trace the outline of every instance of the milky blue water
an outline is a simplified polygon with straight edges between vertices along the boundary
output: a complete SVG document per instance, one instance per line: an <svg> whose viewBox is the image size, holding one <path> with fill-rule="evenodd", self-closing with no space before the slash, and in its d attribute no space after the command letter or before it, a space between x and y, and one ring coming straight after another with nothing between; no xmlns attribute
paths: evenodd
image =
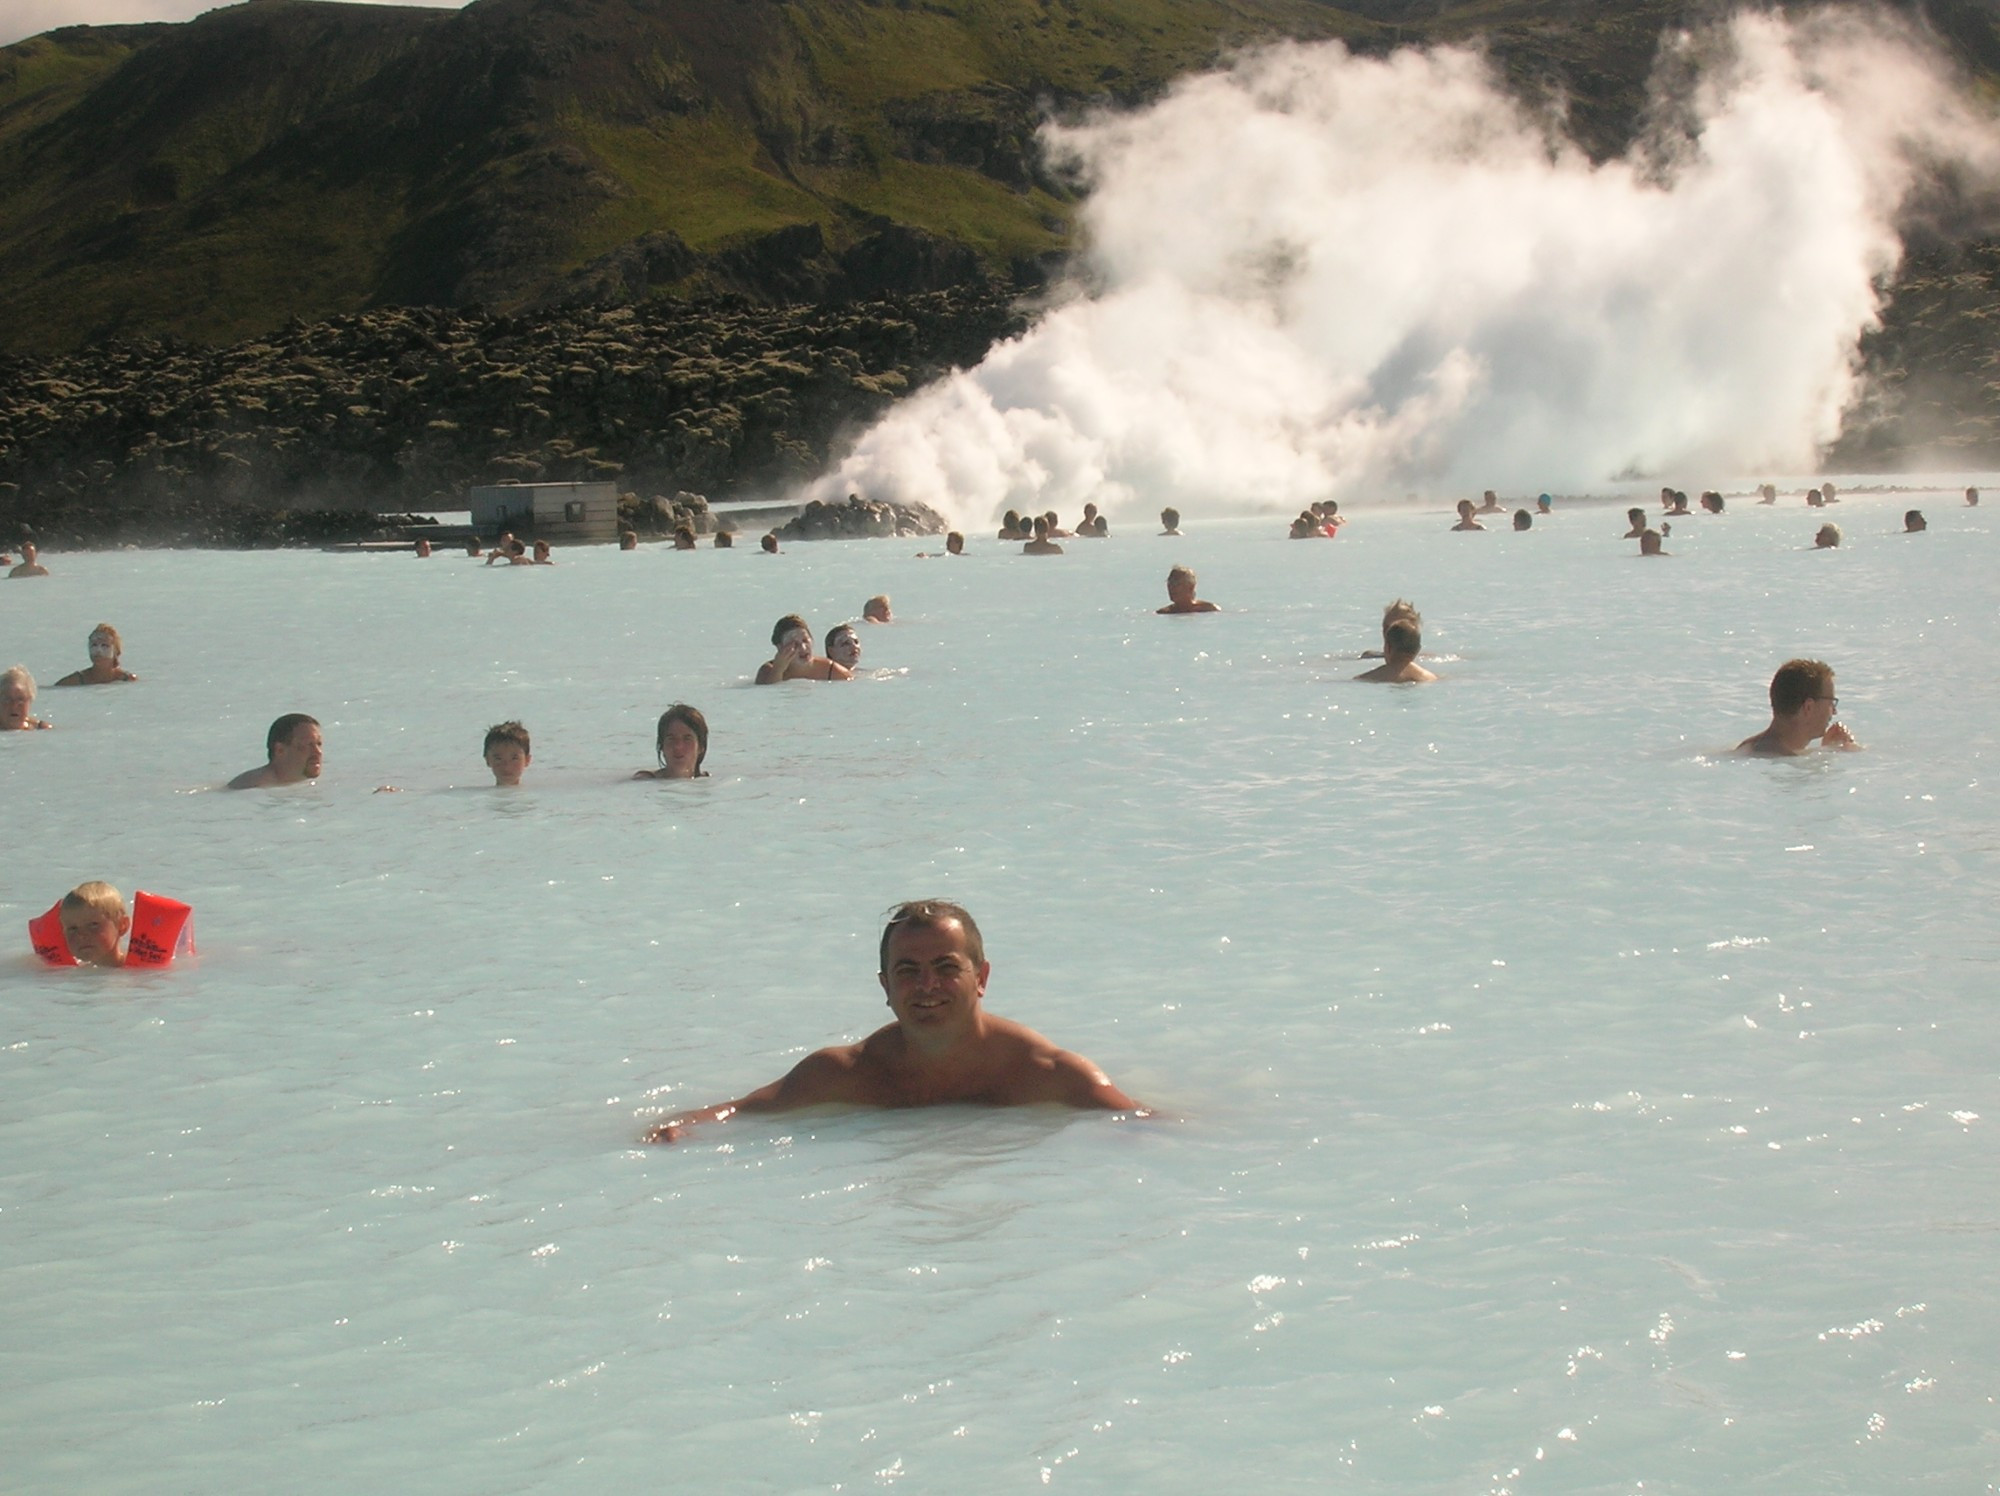
<svg viewBox="0 0 2000 1496"><path fill-rule="evenodd" d="M1819 520L1796 500L1677 522L1666 561L1636 560L1617 505L1567 505L1529 533L1447 534L1442 513L1366 508L1335 542L1287 543L1280 523L1189 519L1179 541L1134 521L1045 561L976 537L964 560L916 560L911 541L799 545L782 554L566 551L552 570L322 553L50 555L47 581L0 583L0 653L49 681L77 665L100 618L121 628L137 686L42 692L55 731L0 737L0 922L0 1486L8 1490L812 1490L1759 1491L1991 1490L2000 1474L2000 1163L2000 919L1995 517L1945 494L1844 502L1842 550L1803 550ZM656 1110L727 1098L887 1019L872 971L881 910L923 893L963 899L983 921L994 971L986 1002L1090 1056L1168 1120L964 1109L750 1119L668 1149L633 1143ZM190 899L201 953L163 973L44 970L27 956L25 920L90 876ZM1797 653L1828 658L1862 754L1747 762L1725 750L1763 724L1770 671ZM854 684L750 688L773 618L796 608L822 632L878 591L895 599ZM300 790L216 794L290 709L325 724L326 774ZM1419 603L1440 683L1403 689L1349 683L1393 596ZM636 784L661 707L683 698L709 715L711 780ZM535 733L527 786L481 789L483 729L518 715ZM1172 562L1193 564L1219 616L1154 617Z"/></svg>

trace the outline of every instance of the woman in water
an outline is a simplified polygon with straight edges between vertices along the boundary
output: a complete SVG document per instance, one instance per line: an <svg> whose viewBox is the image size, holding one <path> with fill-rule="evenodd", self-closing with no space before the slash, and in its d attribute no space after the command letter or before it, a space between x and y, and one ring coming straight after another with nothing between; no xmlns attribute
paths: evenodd
<svg viewBox="0 0 2000 1496"><path fill-rule="evenodd" d="M17 665L0 674L0 731L46 729L51 725L32 716L31 712L36 693L36 685L31 674L22 666Z"/></svg>
<svg viewBox="0 0 2000 1496"><path fill-rule="evenodd" d="M770 684L796 679L829 680L848 680L852 674L847 668L825 657L814 655L810 628L800 615L786 615L777 621L772 630L772 641L777 650L774 656L760 667L755 678L757 684Z"/></svg>
<svg viewBox="0 0 2000 1496"><path fill-rule="evenodd" d="M642 770L634 774L634 779L689 779L708 776L702 766L708 743L708 729L704 715L697 709L684 703L674 703L660 716L656 732L656 753L661 767L653 771Z"/></svg>
<svg viewBox="0 0 2000 1496"><path fill-rule="evenodd" d="M134 681L139 678L135 674L119 667L123 644L117 630L108 623L100 623L91 632L86 643L91 663L87 669L72 672L53 683L59 687L92 685Z"/></svg>

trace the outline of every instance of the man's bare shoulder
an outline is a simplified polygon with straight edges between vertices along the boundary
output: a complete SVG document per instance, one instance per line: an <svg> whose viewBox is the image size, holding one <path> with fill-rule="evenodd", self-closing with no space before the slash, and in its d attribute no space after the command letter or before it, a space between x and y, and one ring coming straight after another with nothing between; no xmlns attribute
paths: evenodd
<svg viewBox="0 0 2000 1496"><path fill-rule="evenodd" d="M1795 756L1780 741L1773 727L1743 740L1737 746L1735 752L1752 756Z"/></svg>
<svg viewBox="0 0 2000 1496"><path fill-rule="evenodd" d="M1137 1110L1138 1104L1119 1090L1102 1070L1087 1058L1062 1048L1031 1028L1010 1020L988 1016L986 1035L1009 1051L1005 1100L1012 1103L1056 1102L1076 1107L1115 1110Z"/></svg>
<svg viewBox="0 0 2000 1496"><path fill-rule="evenodd" d="M270 766L265 765L245 771L229 781L224 788L236 790L265 787Z"/></svg>

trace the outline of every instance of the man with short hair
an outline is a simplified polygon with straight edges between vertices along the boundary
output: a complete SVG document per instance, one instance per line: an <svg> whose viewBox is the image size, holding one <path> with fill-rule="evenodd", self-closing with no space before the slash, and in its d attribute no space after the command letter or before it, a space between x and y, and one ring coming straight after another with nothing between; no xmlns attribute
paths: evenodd
<svg viewBox="0 0 2000 1496"><path fill-rule="evenodd" d="M49 575L48 569L38 562L38 548L34 543L24 541L22 545L22 561L8 572L9 578L45 577Z"/></svg>
<svg viewBox="0 0 2000 1496"><path fill-rule="evenodd" d="M321 773L323 757L323 738L320 726L315 719L301 712L282 715L272 723L267 733L267 763L236 776L226 787L233 790L239 789L286 786L317 778Z"/></svg>
<svg viewBox="0 0 2000 1496"><path fill-rule="evenodd" d="M1794 659L1782 665L1771 680L1769 691L1773 719L1764 731L1742 741L1736 751L1761 756L1796 756L1807 752L1816 741L1830 748L1853 751L1861 747L1844 725L1834 720L1837 709L1834 674L1830 666L1818 660Z"/></svg>
<svg viewBox="0 0 2000 1496"><path fill-rule="evenodd" d="M1430 683L1438 677L1417 663L1422 648L1420 615L1408 604L1393 604L1385 612L1382 629L1384 664L1354 678L1359 681L1378 683Z"/></svg>
<svg viewBox="0 0 2000 1496"><path fill-rule="evenodd" d="M1085 1109L1145 1111L1085 1058L1061 1049L1026 1026L986 1013L981 1003L991 970L976 923L963 907L938 899L902 903L890 913L881 939L878 978L896 1020L859 1043L819 1049L781 1078L740 1098L673 1116L647 1129L645 1142L678 1142L695 1124L724 1122L741 1113L771 1113L824 1104L904 1108L961 1102L996 1106L1054 1103Z"/></svg>

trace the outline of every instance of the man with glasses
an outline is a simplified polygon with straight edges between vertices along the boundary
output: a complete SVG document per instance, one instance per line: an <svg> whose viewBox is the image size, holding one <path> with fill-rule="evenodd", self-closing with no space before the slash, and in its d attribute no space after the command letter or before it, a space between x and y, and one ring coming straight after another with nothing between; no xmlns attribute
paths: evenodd
<svg viewBox="0 0 2000 1496"><path fill-rule="evenodd" d="M1837 709L1834 673L1828 664L1815 660L1793 659L1781 666L1772 679L1769 690L1773 719L1766 729L1740 743L1736 751L1761 756L1795 756L1807 752L1815 742L1832 749L1856 750L1861 747L1844 725L1834 720Z"/></svg>

